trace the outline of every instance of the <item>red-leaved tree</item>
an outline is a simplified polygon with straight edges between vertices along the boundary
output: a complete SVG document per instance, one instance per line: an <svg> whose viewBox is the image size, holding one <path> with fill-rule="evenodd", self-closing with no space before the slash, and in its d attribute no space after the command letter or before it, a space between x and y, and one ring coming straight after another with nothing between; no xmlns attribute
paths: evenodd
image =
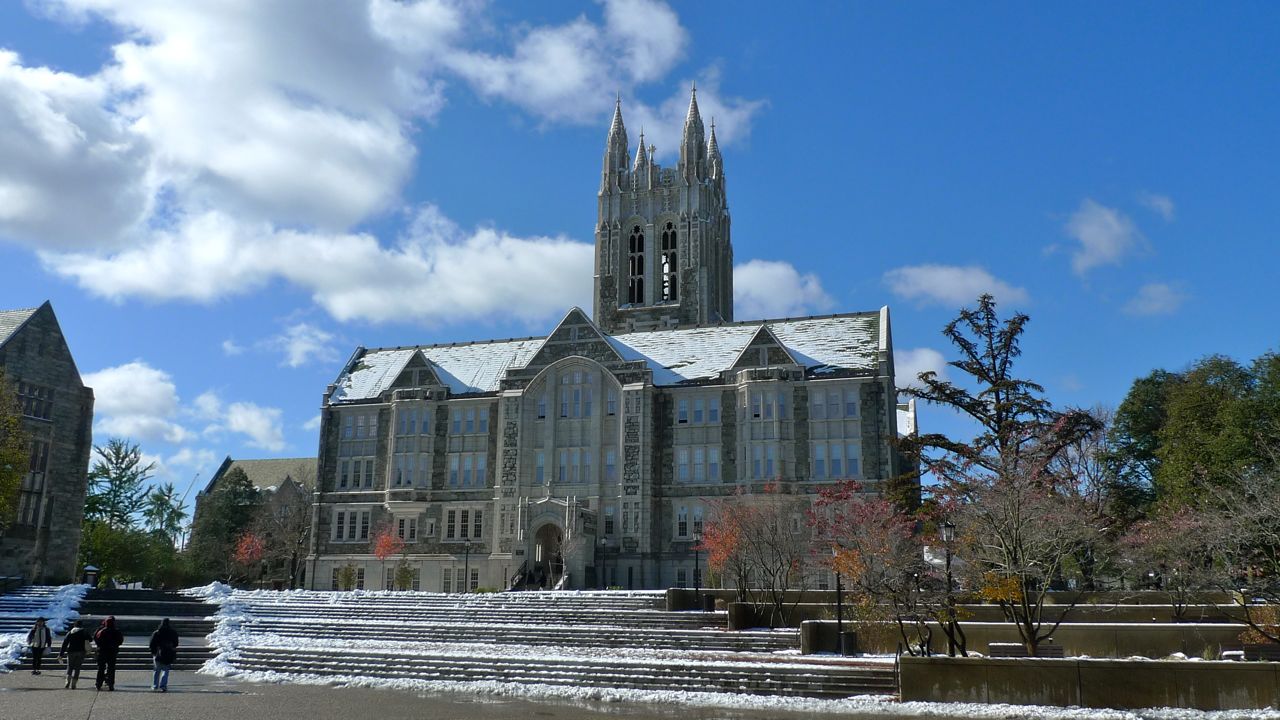
<svg viewBox="0 0 1280 720"><path fill-rule="evenodd" d="M392 528L391 523L387 522L380 526L376 531L372 539L373 555L382 562L384 578L386 575L386 562L389 558L399 555L404 551L406 543Z"/></svg>

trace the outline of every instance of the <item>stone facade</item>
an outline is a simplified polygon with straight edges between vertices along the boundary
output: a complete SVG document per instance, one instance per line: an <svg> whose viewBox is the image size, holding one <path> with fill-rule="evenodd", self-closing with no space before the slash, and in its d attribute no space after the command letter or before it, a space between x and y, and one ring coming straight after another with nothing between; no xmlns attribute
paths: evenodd
<svg viewBox="0 0 1280 720"><path fill-rule="evenodd" d="M0 311L0 364L23 409L24 424L32 440L31 465L21 487L17 513L0 537L0 575L17 576L38 583L69 583L78 576L77 562L87 485L87 473L92 444L93 391L84 386L51 305L47 302L34 310Z"/></svg>
<svg viewBox="0 0 1280 720"><path fill-rule="evenodd" d="M574 307L546 337L458 344L358 350L324 394L313 538L307 573L310 588L334 588L345 566L355 569L360 587L383 588L397 561L408 563L421 589L437 591L528 586L659 588L705 582L705 562L695 570L695 540L717 499L779 483L789 493L811 495L842 480L857 479L873 492L904 472L893 446L898 419L888 310L809 318L732 322L732 259L723 165L713 130L705 140L695 97L691 100L677 169L660 169L642 142L632 163L619 107L607 139L598 211L594 319ZM384 527L406 539L405 557L384 564L372 557L372 539Z"/></svg>

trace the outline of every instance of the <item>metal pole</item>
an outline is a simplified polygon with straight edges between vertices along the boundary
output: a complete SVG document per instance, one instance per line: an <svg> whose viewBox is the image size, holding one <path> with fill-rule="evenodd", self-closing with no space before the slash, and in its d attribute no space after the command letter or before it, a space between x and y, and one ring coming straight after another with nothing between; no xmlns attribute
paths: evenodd
<svg viewBox="0 0 1280 720"><path fill-rule="evenodd" d="M694 558L695 562L693 571L695 588L695 601L698 601L698 597L700 593L700 561L699 554L701 535L694 535Z"/></svg>
<svg viewBox="0 0 1280 720"><path fill-rule="evenodd" d="M469 560L469 556L471 549L471 543L469 539L465 545L464 566L463 593L469 593L470 589Z"/></svg>
<svg viewBox="0 0 1280 720"><path fill-rule="evenodd" d="M948 655L954 657L956 653L955 640L956 621L954 600L952 584L952 554L949 541L945 549L946 575L946 599L948 614Z"/></svg>
<svg viewBox="0 0 1280 720"><path fill-rule="evenodd" d="M843 623L842 585L840 572L838 570L835 572L836 584L837 624L837 644L842 643ZM843 652L843 648L839 648L839 652Z"/></svg>

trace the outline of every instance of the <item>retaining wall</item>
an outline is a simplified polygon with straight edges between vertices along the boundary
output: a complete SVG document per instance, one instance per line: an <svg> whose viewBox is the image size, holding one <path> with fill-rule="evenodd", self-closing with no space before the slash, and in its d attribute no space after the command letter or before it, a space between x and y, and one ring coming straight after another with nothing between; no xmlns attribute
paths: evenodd
<svg viewBox="0 0 1280 720"><path fill-rule="evenodd" d="M994 703L1129 709L1159 707L1191 708L1204 710L1280 708L1280 663L1089 660L929 658L902 657L900 669L901 699L907 701Z"/></svg>

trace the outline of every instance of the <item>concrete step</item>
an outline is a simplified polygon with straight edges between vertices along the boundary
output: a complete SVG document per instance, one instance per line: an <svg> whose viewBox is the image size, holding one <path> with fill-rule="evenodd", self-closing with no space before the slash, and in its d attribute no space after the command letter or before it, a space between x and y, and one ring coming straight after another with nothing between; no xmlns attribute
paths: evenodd
<svg viewBox="0 0 1280 720"><path fill-rule="evenodd" d="M148 636L157 629L162 618L153 616L139 616L116 615L116 627L125 635L141 635ZM181 637L202 637L211 633L216 625L216 621L199 618L171 618L170 624ZM105 616L89 615L82 615L80 619L84 627L93 630L99 627ZM211 605L208 609L211 614L217 611Z"/></svg>
<svg viewBox="0 0 1280 720"><path fill-rule="evenodd" d="M202 617L216 612L216 606L198 602L178 602L143 600L86 600L82 601L78 609L83 614L101 616L114 615L118 616L129 615L164 617Z"/></svg>
<svg viewBox="0 0 1280 720"><path fill-rule="evenodd" d="M344 606L334 605L311 606L276 604L262 605L250 602L243 604L244 609L252 615L259 618L282 617L315 617L335 619L346 619L356 622L367 620L504 623L522 624L607 625L634 627L677 628L694 629L712 627L723 628L727 626L727 615L723 612L706 612L627 611L614 609L599 609L574 611L548 610L484 609L458 606L426 608L415 606L387 607Z"/></svg>
<svg viewBox="0 0 1280 720"><path fill-rule="evenodd" d="M123 646L117 658L117 670L133 670L152 669L154 665L148 647ZM189 648L180 648L173 669L178 670L197 670L208 660L217 655L217 649L204 646L196 646ZM66 667L65 663L56 663L56 650L52 653L46 652L43 663L43 671L47 673L65 673ZM96 672L96 657L91 653L85 659L82 671L82 681L85 676ZM30 655L26 654L12 669L18 671L30 671L32 667Z"/></svg>
<svg viewBox="0 0 1280 720"><path fill-rule="evenodd" d="M285 650L269 648L243 648L233 665L246 670L272 670L277 672L461 681L488 681L598 687L746 693L819 697L845 697L856 694L891 694L896 690L892 668L821 665L800 667L788 665L709 663L614 662L591 659L462 656L454 658L401 655L385 652L344 651L340 652Z"/></svg>

